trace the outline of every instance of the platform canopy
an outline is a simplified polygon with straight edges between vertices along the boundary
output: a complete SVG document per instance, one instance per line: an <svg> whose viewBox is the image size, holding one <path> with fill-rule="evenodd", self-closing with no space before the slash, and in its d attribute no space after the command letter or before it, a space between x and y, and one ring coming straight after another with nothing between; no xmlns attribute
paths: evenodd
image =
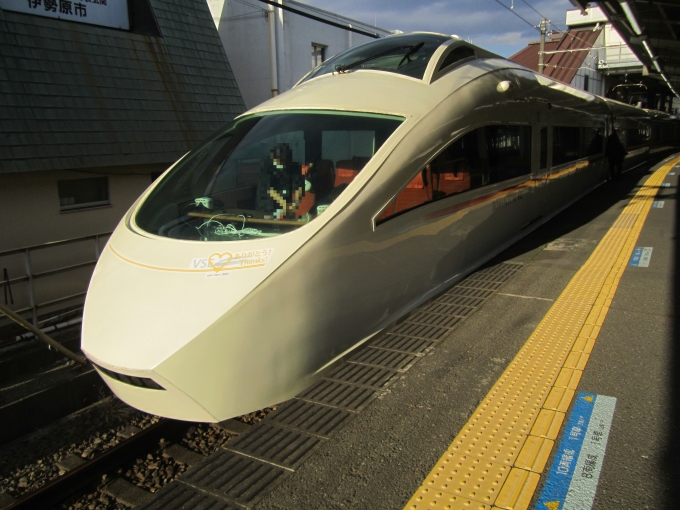
<svg viewBox="0 0 680 510"><path fill-rule="evenodd" d="M676 0L610 0L597 2L615 28L645 67L650 76L655 76L668 86L673 94L677 97L680 90L680 3ZM577 7L584 10L592 3L585 0L570 0Z"/></svg>

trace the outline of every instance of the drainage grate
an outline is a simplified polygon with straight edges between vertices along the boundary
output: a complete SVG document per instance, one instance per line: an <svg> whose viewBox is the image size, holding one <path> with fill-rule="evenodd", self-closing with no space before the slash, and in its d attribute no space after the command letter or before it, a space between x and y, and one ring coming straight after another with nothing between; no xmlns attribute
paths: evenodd
<svg viewBox="0 0 680 510"><path fill-rule="evenodd" d="M219 450L206 460L206 462L187 472L183 477L181 481L202 490L207 491L222 497L226 496L239 503L246 504L253 504L268 490L288 472L284 469L235 453L223 450Z"/></svg>
<svg viewBox="0 0 680 510"><path fill-rule="evenodd" d="M342 408L350 411L357 412L363 409L375 394L375 390L368 388L351 385L337 381L321 380L303 393L298 398Z"/></svg>
<svg viewBox="0 0 680 510"><path fill-rule="evenodd" d="M381 338L371 345L376 347L415 354L421 354L430 348L435 342L431 340L389 334ZM443 332L442 336L447 333L449 330L442 328L437 328Z"/></svg>
<svg viewBox="0 0 680 510"><path fill-rule="evenodd" d="M503 285L503 282L486 281L474 280L464 280L457 285L460 287L489 290L495 291Z"/></svg>
<svg viewBox="0 0 680 510"><path fill-rule="evenodd" d="M459 296L472 297L476 298L485 299L489 297L493 294L493 291L480 289L468 288L460 287L456 286L451 289L444 294L450 296Z"/></svg>
<svg viewBox="0 0 680 510"><path fill-rule="evenodd" d="M483 303L485 299L466 296L448 295L444 295L434 302L447 304L452 305L457 305L469 307L477 307Z"/></svg>
<svg viewBox="0 0 680 510"><path fill-rule="evenodd" d="M246 434L240 436L227 446L228 449L250 455L281 466L292 469L298 466L311 451L322 439L296 431L279 427L265 422L255 426Z"/></svg>
<svg viewBox="0 0 680 510"><path fill-rule="evenodd" d="M486 278L489 277L493 277L497 281L506 281L514 276L517 271L523 267L523 264L519 263L504 263L491 267L490 267L472 274L469 278L476 279L482 277Z"/></svg>
<svg viewBox="0 0 680 510"><path fill-rule="evenodd" d="M344 363L335 370L327 378L360 385L369 386L378 389L385 387L393 378L398 373L393 370L365 365L361 365L352 363Z"/></svg>
<svg viewBox="0 0 680 510"><path fill-rule="evenodd" d="M438 339L449 331L445 328L430 325L414 324L406 322L401 324L396 328L390 332L390 334L397 335L429 339ZM376 343L373 345L377 345L377 341Z"/></svg>
<svg viewBox="0 0 680 510"><path fill-rule="evenodd" d="M452 329L462 318L455 316L449 316L424 312L419 312L408 318L408 323L414 323L427 324Z"/></svg>
<svg viewBox="0 0 680 510"><path fill-rule="evenodd" d="M311 402L295 399L287 404L269 418L275 422L290 427L294 428L326 438L330 437L347 423L353 414L347 411Z"/></svg>
<svg viewBox="0 0 680 510"><path fill-rule="evenodd" d="M147 504L134 508L137 510L182 510L186 509L215 510L241 510L242 507L205 493L185 484L176 481L170 483L154 494L154 499Z"/></svg>
<svg viewBox="0 0 680 510"><path fill-rule="evenodd" d="M467 317L475 308L456 305L450 305L443 303L433 302L425 307L422 311L429 313L439 314L452 316L453 315L460 317Z"/></svg>
<svg viewBox="0 0 680 510"><path fill-rule="evenodd" d="M393 369L401 371L406 371L417 361L418 357L403 353L393 351L389 351L377 348L367 347L359 352L353 357L347 360L354 363L358 363Z"/></svg>

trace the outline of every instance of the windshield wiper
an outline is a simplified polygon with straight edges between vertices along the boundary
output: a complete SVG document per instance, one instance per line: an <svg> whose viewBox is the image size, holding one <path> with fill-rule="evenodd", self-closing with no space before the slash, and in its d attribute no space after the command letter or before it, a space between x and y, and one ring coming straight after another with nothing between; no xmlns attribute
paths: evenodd
<svg viewBox="0 0 680 510"><path fill-rule="evenodd" d="M413 47L407 52L399 63L397 67L397 69L399 69L406 59L409 63L410 61L410 56L419 50L424 44L424 42L420 42L419 44Z"/></svg>
<svg viewBox="0 0 680 510"><path fill-rule="evenodd" d="M335 67L335 70L340 73L344 73L367 62L378 58L396 51L404 49L409 48L410 51L406 53L405 58L411 55L420 49L424 44L424 42L421 42L416 45L406 45L395 47L375 55L370 56L347 65L339 65ZM400 67L403 60L403 58L399 65Z"/></svg>

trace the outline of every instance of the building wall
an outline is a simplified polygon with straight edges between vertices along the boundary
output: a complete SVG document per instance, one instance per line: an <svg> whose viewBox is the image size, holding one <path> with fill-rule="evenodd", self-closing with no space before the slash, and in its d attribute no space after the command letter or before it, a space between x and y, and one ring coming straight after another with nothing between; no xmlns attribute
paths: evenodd
<svg viewBox="0 0 680 510"><path fill-rule="evenodd" d="M256 1L216 0L207 0L210 9L247 108L249 109L272 97L271 85L270 44L267 5ZM327 25L278 8L276 13L278 81L278 89L280 94L288 90L312 69L312 42L326 46L325 55L326 59L349 48L372 40L372 38ZM387 36L389 31L377 29L370 29ZM347 20L343 22L350 25L352 20ZM300 9L299 3L292 6Z"/></svg>
<svg viewBox="0 0 680 510"><path fill-rule="evenodd" d="M138 167L97 169L91 173L67 170L32 172L23 172L0 174L0 215L3 219L0 240L0 251L66 239L70 239L113 230L125 213L138 197L151 183L151 171L161 171L156 167ZM61 212L57 184L59 180L78 179L99 176L108 176L110 205L88 209Z"/></svg>
<svg viewBox="0 0 680 510"><path fill-rule="evenodd" d="M571 83L572 86L581 90L586 90L586 76L588 81L587 91L593 94L600 95L604 95L606 91L605 86L605 78L599 69L600 63L604 57L605 51L602 47L604 46L605 36L603 29L600 34L574 77Z"/></svg>

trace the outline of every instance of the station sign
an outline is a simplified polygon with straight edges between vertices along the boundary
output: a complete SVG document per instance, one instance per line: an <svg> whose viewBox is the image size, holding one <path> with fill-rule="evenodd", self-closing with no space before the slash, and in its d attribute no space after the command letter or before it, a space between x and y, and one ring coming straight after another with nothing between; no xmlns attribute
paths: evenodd
<svg viewBox="0 0 680 510"><path fill-rule="evenodd" d="M128 0L0 0L0 7L5 10L58 19L122 29L129 31Z"/></svg>

